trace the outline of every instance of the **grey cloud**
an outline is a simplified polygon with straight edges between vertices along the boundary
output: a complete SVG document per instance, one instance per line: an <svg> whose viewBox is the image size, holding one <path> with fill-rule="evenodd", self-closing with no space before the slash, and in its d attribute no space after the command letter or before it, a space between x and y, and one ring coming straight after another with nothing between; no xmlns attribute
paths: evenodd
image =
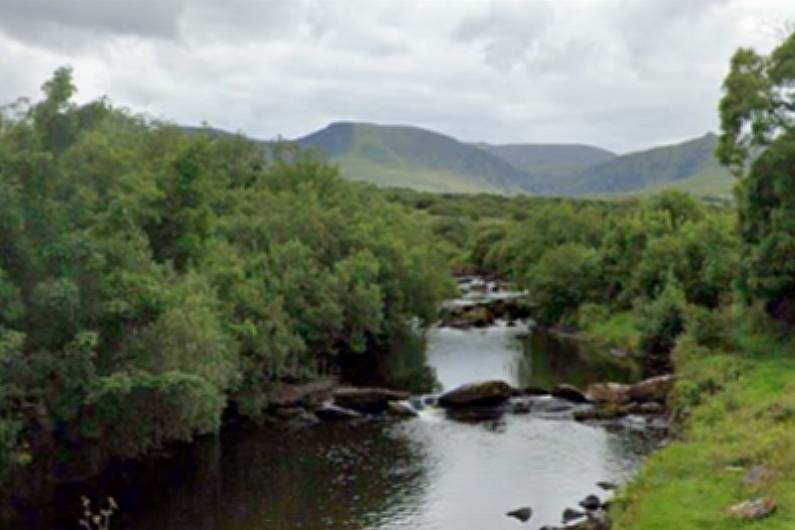
<svg viewBox="0 0 795 530"><path fill-rule="evenodd" d="M553 14L551 7L545 2L491 2L486 12L464 19L453 34L453 38L465 42L473 42L478 44L487 63L501 70L507 70L527 61L533 50L543 38L547 28L551 25Z"/></svg>
<svg viewBox="0 0 795 530"><path fill-rule="evenodd" d="M70 49L84 45L100 36L115 35L150 37L174 40L178 35L178 20L187 0L107 0L103 1L89 0L50 1L44 0L0 0L0 28L7 34L20 41L47 47Z"/></svg>
<svg viewBox="0 0 795 530"><path fill-rule="evenodd" d="M731 51L741 45L769 49L776 40L756 30L759 19L776 22L795 16L792 0L610 0L502 1L484 2L380 0L96 0L0 0L0 102L8 102L21 95L38 96L38 87L58 65L72 64L81 101L106 94L119 105L180 123L195 124L203 122L265 138L300 136L333 120L352 119L425 126L466 140L499 142L572 141L591 143L621 151L699 135L717 125L715 109Z"/></svg>

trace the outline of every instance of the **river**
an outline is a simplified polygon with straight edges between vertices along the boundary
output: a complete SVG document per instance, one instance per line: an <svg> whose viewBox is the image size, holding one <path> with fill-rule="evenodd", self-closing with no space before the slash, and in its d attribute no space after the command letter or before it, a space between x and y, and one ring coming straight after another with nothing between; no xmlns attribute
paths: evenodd
<svg viewBox="0 0 795 530"><path fill-rule="evenodd" d="M83 487L60 489L52 508L13 528L78 529L77 518L65 514L75 505L79 494L113 494L122 508L110 525L113 530L510 530L560 523L561 512L587 495L599 492L596 481L623 482L633 474L646 449L642 434L629 429L610 429L574 422L568 412L550 405L526 414L508 414L480 421L461 421L434 407L425 407L417 418L396 422L328 423L297 430L274 429L230 431L174 451L169 457L118 467L104 479ZM502 323L482 329L433 328L428 335L427 357L443 389L482 379L499 378L518 386L553 384L560 381L583 384L591 380L632 378L631 368L601 352L592 352L581 344L535 331L527 337L527 327ZM504 515L507 510L530 505L535 513L526 525Z"/></svg>

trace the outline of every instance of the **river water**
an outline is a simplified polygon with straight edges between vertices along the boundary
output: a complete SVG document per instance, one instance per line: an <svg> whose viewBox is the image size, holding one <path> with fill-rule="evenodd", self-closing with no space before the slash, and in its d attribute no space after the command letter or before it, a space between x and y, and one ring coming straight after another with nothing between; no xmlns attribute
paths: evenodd
<svg viewBox="0 0 795 530"><path fill-rule="evenodd" d="M119 468L94 491L68 490L60 494L47 518L36 516L15 528L78 528L75 520L56 506L74 506L77 494L113 493L123 510L113 518L112 530L508 530L560 523L560 513L590 493L600 493L596 481L622 482L632 475L644 453L643 437L629 429L609 430L576 422L558 408L551 406L526 414L508 414L481 421L462 421L450 417L441 409L426 406L417 418L398 422L330 423L297 430L274 429L225 433L174 452L169 458ZM433 329L429 332L427 356L443 389L482 379L501 378L517 386L532 385L548 386L560 381L583 384L591 380L632 378L631 366L575 342L536 332L528 335L526 327L501 324L482 329ZM529 505L535 510L531 520L524 524L505 516L506 510Z"/></svg>

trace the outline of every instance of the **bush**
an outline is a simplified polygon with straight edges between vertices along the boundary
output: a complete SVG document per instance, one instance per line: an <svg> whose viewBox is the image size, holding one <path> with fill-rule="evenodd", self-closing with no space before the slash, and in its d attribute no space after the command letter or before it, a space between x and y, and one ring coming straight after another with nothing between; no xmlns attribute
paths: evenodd
<svg viewBox="0 0 795 530"><path fill-rule="evenodd" d="M676 281L671 278L659 296L652 301L638 307L638 326L640 333L640 349L645 353L661 353L671 351L675 345L677 337L685 330L687 304L684 294Z"/></svg>
<svg viewBox="0 0 795 530"><path fill-rule="evenodd" d="M586 302L579 307L577 311L576 320L577 327L582 330L587 329L594 325L604 322L610 317L610 309L604 305L590 302Z"/></svg>
<svg viewBox="0 0 795 530"><path fill-rule="evenodd" d="M525 281L532 299L538 306L537 317L539 321L548 324L561 322L565 318L572 318L580 304L592 298L599 281L599 257L595 250L576 243L567 243L545 252L537 263L530 270Z"/></svg>
<svg viewBox="0 0 795 530"><path fill-rule="evenodd" d="M711 348L720 348L728 345L730 341L733 321L729 314L722 308L711 310L700 306L690 305L686 311L686 322L687 334L692 337L695 343L699 345Z"/></svg>

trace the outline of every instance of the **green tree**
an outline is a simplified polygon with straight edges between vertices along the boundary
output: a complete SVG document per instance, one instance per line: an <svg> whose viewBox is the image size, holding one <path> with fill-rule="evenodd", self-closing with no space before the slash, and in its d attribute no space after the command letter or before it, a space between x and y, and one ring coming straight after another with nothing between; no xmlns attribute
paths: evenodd
<svg viewBox="0 0 795 530"><path fill-rule="evenodd" d="M525 282L534 303L538 305L538 319L546 324L556 323L572 317L581 303L599 298L595 295L600 285L599 255L595 250L576 243L568 243L547 250L536 264L529 269Z"/></svg>
<svg viewBox="0 0 795 530"><path fill-rule="evenodd" d="M719 159L740 178L736 193L739 218L739 232L742 244L738 287L747 300L757 299L763 302L768 312L780 319L795 323L795 262L792 258L795 247L795 121L795 93L791 90L795 79L795 34L792 34L767 56L760 55L750 49L738 49L731 61L731 69L724 82L724 95L720 103L721 135L717 152Z"/></svg>

